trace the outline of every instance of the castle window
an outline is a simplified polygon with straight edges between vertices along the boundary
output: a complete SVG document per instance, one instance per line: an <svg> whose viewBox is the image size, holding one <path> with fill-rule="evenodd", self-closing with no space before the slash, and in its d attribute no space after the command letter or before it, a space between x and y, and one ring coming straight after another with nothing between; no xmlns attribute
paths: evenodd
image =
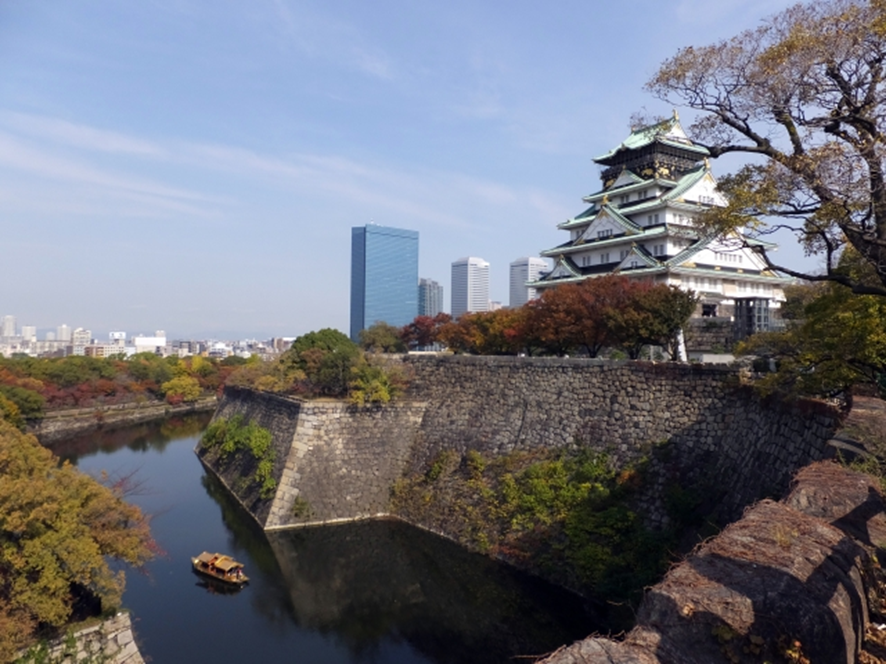
<svg viewBox="0 0 886 664"><path fill-rule="evenodd" d="M607 252L600 254L600 263L608 263L610 258L610 254Z"/></svg>
<svg viewBox="0 0 886 664"><path fill-rule="evenodd" d="M598 231L597 236L599 239L611 237L612 235L612 229L606 229Z"/></svg>

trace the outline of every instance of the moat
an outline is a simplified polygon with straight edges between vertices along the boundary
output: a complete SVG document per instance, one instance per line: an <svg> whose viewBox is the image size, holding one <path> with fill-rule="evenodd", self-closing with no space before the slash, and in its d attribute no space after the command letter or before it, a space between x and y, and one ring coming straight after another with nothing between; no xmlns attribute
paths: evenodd
<svg viewBox="0 0 886 664"><path fill-rule="evenodd" d="M51 449L92 475L107 471L111 477L131 475L135 490L128 498L152 515L152 533L165 553L149 564L145 574L128 572L124 604L130 610L142 655L159 664L210 661L220 664L255 661L440 663L445 662L509 662L550 652L599 629L584 603L578 597L463 549L448 541L396 521L366 521L345 525L306 528L265 534L201 465L193 450L210 416L204 415L86 435L54 444ZM203 550L226 552L245 563L252 582L242 592L228 594L210 586L190 572L190 557Z"/></svg>

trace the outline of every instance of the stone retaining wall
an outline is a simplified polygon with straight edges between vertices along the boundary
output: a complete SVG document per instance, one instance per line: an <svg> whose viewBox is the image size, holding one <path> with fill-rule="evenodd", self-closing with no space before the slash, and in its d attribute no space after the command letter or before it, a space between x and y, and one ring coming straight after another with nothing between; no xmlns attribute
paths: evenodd
<svg viewBox="0 0 886 664"><path fill-rule="evenodd" d="M700 547L648 591L637 612L637 625L620 641L594 636L562 649L543 661L547 664L756 664L767 661L817 662L832 664L882 661L882 648L874 643L866 658L860 658L870 620L883 621L883 570L878 559L886 533L886 505L874 478L848 471L834 463L819 463L801 470L791 494L779 503L764 500L746 512L743 518Z"/></svg>
<svg viewBox="0 0 886 664"><path fill-rule="evenodd" d="M279 488L273 500L256 501L254 496L237 495L264 528L273 528L369 517L385 513L389 488L403 474L423 471L442 450L475 451L492 456L517 450L554 449L578 445L609 453L618 464L651 455L654 483L644 501L652 524L663 525L662 493L667 481L714 490L719 517L735 519L744 507L759 498L783 494L794 471L829 454L827 443L839 420L835 410L810 402L791 405L765 403L739 384L736 370L723 366L549 358L411 356L403 360L413 377L409 393L399 403L376 409L361 409L338 401L300 401L239 389L227 389L216 415L226 418L238 412L272 431L279 458L274 472ZM229 488L235 487L237 469L220 470L209 462Z"/></svg>
<svg viewBox="0 0 886 664"><path fill-rule="evenodd" d="M401 474L409 459L411 445L421 420L425 404L410 402L392 404L384 408L358 408L338 400L301 401L238 388L227 388L215 417L229 418L239 415L271 431L276 455L274 476L279 487L273 500L260 500L254 491L238 489L237 478L252 470L233 464L221 467L210 452L198 448L198 454L263 527L325 523L384 515L388 507L390 487Z"/></svg>
<svg viewBox="0 0 886 664"><path fill-rule="evenodd" d="M67 658L73 664L90 658L94 661L100 659L108 664L145 664L134 639L129 613L118 613L117 615L102 622L74 633L77 651L73 659ZM66 654L65 639L60 639L49 647L50 659Z"/></svg>
<svg viewBox="0 0 886 664"><path fill-rule="evenodd" d="M414 374L410 395L428 402L408 471L418 472L445 448L463 453L471 448L488 456L542 447L556 449L575 444L610 453L619 465L648 455L655 445L668 441L667 454L652 455L653 474L661 483L667 478L691 486L716 484L720 516L728 520L737 518L745 506L762 497L783 494L792 476L800 467L829 455L828 441L839 422L836 411L812 401L791 405L763 402L748 389L740 386L737 370L724 365L710 365L613 361L570 358L544 358L421 356L406 359ZM651 497L648 506L655 520L660 516Z"/></svg>
<svg viewBox="0 0 886 664"><path fill-rule="evenodd" d="M175 406L164 403L122 404L104 407L77 409L49 412L43 419L28 423L27 432L35 435L44 445L73 435L101 428L117 428L133 424L166 418L170 416L198 412L208 412L214 410L219 403L215 396L200 399L195 402L176 405Z"/></svg>

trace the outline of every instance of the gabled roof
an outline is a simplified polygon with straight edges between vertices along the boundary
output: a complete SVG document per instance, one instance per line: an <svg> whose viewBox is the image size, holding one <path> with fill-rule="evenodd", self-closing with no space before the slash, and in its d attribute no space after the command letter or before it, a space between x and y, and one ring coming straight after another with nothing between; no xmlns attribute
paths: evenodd
<svg viewBox="0 0 886 664"><path fill-rule="evenodd" d="M592 205L579 214L557 225L557 228L562 229L566 229L576 225L580 225L585 224L592 220L599 211L599 209L596 205Z"/></svg>
<svg viewBox="0 0 886 664"><path fill-rule="evenodd" d="M643 228L636 224L618 210L607 202L598 207L593 206L576 217L558 225L559 229L569 229L578 226L591 225L604 215L612 219L625 228L626 232L640 232Z"/></svg>
<svg viewBox="0 0 886 664"><path fill-rule="evenodd" d="M663 236L676 235L667 224L660 224L650 227L642 227L637 233L614 235L610 237L581 242L576 239L562 244L550 249L541 251L540 255L544 257L551 257L555 258L562 255L569 255L581 252L588 249L597 248L615 247L622 246L629 242L644 242L654 238Z"/></svg>
<svg viewBox="0 0 886 664"><path fill-rule="evenodd" d="M631 262L639 260L643 267L651 268L662 266L662 262L653 256L641 246L633 244L630 250L623 260L617 266L616 271L629 270L638 268L630 266Z"/></svg>
<svg viewBox="0 0 886 664"><path fill-rule="evenodd" d="M642 232L643 228L624 215L617 209L606 203L604 203L590 225L588 229L603 218L608 218L624 228L626 232L637 233Z"/></svg>
<svg viewBox="0 0 886 664"><path fill-rule="evenodd" d="M675 111L672 117L652 125L633 129L629 137L616 147L605 154L595 158L595 162L604 164L620 153L631 150L637 150L654 143L672 146L693 152L703 156L709 155L709 151L704 147L694 144L688 137L682 127Z"/></svg>
<svg viewBox="0 0 886 664"><path fill-rule="evenodd" d="M631 214L657 208L669 203L679 202L683 195L710 173L710 169L708 164L704 163L686 172L676 183L676 184L661 196L651 200L638 202L637 204L626 207L625 211ZM697 204L692 204L693 207L697 208ZM590 202L587 198L586 201Z"/></svg>
<svg viewBox="0 0 886 664"><path fill-rule="evenodd" d="M665 262L670 267L677 267L689 260L693 256L703 249L707 247L713 239L713 237L708 237L704 238L701 238Z"/></svg>
<svg viewBox="0 0 886 664"><path fill-rule="evenodd" d="M645 182L645 180L628 169L623 169L619 175L608 189L618 188Z"/></svg>
<svg viewBox="0 0 886 664"><path fill-rule="evenodd" d="M582 200L588 203L592 203L600 200L605 196L610 196L633 192L647 187L654 186L665 189L670 189L677 185L676 181L657 178L644 179L646 180L641 179L637 182L632 183L617 187L614 185L607 189L602 189L592 194L583 197Z"/></svg>
<svg viewBox="0 0 886 664"><path fill-rule="evenodd" d="M570 259L560 254L556 260L553 269L546 275L538 281L547 281L582 277L581 272Z"/></svg>

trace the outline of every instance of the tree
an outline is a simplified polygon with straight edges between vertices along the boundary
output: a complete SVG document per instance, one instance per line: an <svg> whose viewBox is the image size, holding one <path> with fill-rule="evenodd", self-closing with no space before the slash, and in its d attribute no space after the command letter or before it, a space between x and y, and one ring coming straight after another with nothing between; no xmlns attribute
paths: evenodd
<svg viewBox="0 0 886 664"><path fill-rule="evenodd" d="M202 391L199 382L193 377L186 375L179 375L162 384L161 389L168 402L172 403L191 402L196 401L201 395Z"/></svg>
<svg viewBox="0 0 886 664"><path fill-rule="evenodd" d="M441 328L452 321L452 317L448 314L444 313L439 313L433 317L419 315L413 321L402 328L399 333L401 340L411 349L426 349L431 347L438 342L438 335Z"/></svg>
<svg viewBox="0 0 886 664"><path fill-rule="evenodd" d="M303 372L307 383L307 389L332 396L340 396L347 393L351 369L359 359L360 348L345 335L337 330L327 328L314 332L310 332L297 338L287 352L283 354L280 361L286 374L293 375Z"/></svg>
<svg viewBox="0 0 886 664"><path fill-rule="evenodd" d="M590 357L596 357L607 346L613 343L613 331L607 320L611 311L615 311L628 306L637 282L633 282L622 276L610 275L598 278L586 280L579 285L576 294L576 301L579 311L573 334L573 343L585 349Z"/></svg>
<svg viewBox="0 0 886 664"><path fill-rule="evenodd" d="M759 383L764 392L779 392L787 394L826 395L846 391L856 383L878 383L886 368L886 299L876 296L853 296L847 287L840 284L830 284L823 294L807 305L803 322L782 332L755 335L739 346L739 353L775 358L778 371L763 377Z"/></svg>
<svg viewBox="0 0 886 664"><path fill-rule="evenodd" d="M712 209L702 224L717 234L744 227L749 243L772 268L802 279L839 282L858 294L886 295L886 175L883 164L886 121L884 70L886 63L886 0L827 0L793 7L769 19L758 28L711 46L684 48L663 64L646 87L660 98L702 112L689 132L715 156L738 152L758 159L719 183L730 202L725 209ZM809 252L823 254L826 262L824 274L807 274L775 263L766 250L752 239L781 228L792 230ZM838 268L840 252L848 243L875 270L875 283L861 282Z"/></svg>
<svg viewBox="0 0 886 664"><path fill-rule="evenodd" d="M118 606L124 586L124 572L113 570L109 564L111 558L141 567L157 549L150 536L147 520L138 508L122 501L120 487L106 487L66 462L62 464L32 436L23 434L7 423L0 421L0 661L9 661L12 650L26 644L38 623L60 626L68 622L76 596L97 596L105 609Z"/></svg>
<svg viewBox="0 0 886 664"><path fill-rule="evenodd" d="M754 335L738 347L738 353L746 355L759 355L777 360L777 371L762 378L757 385L765 392L779 392L790 395L803 394L819 396L848 391L856 383L877 383L883 391L883 378L886 371L886 299L872 295L854 295L846 285L820 282L794 296L796 301L791 304L792 316L785 331ZM878 280L873 268L850 247L842 255L838 268L859 283L872 283Z"/></svg>
<svg viewBox="0 0 886 664"><path fill-rule="evenodd" d="M577 334L576 326L578 322L576 302L578 285L573 284L565 284L543 291L540 297L531 307L527 324L532 331L540 346L544 351L561 357L567 354L574 345Z"/></svg>
<svg viewBox="0 0 886 664"><path fill-rule="evenodd" d="M663 347L673 360L678 360L679 335L698 305L699 297L695 292L683 290L676 286L661 284L656 284L644 292L640 293L639 304L651 314L653 321L653 325L647 343Z"/></svg>
<svg viewBox="0 0 886 664"><path fill-rule="evenodd" d="M359 336L360 347L367 351L379 353L399 353L406 352L406 345L401 338L399 329L382 321L378 321L366 329L360 331Z"/></svg>

